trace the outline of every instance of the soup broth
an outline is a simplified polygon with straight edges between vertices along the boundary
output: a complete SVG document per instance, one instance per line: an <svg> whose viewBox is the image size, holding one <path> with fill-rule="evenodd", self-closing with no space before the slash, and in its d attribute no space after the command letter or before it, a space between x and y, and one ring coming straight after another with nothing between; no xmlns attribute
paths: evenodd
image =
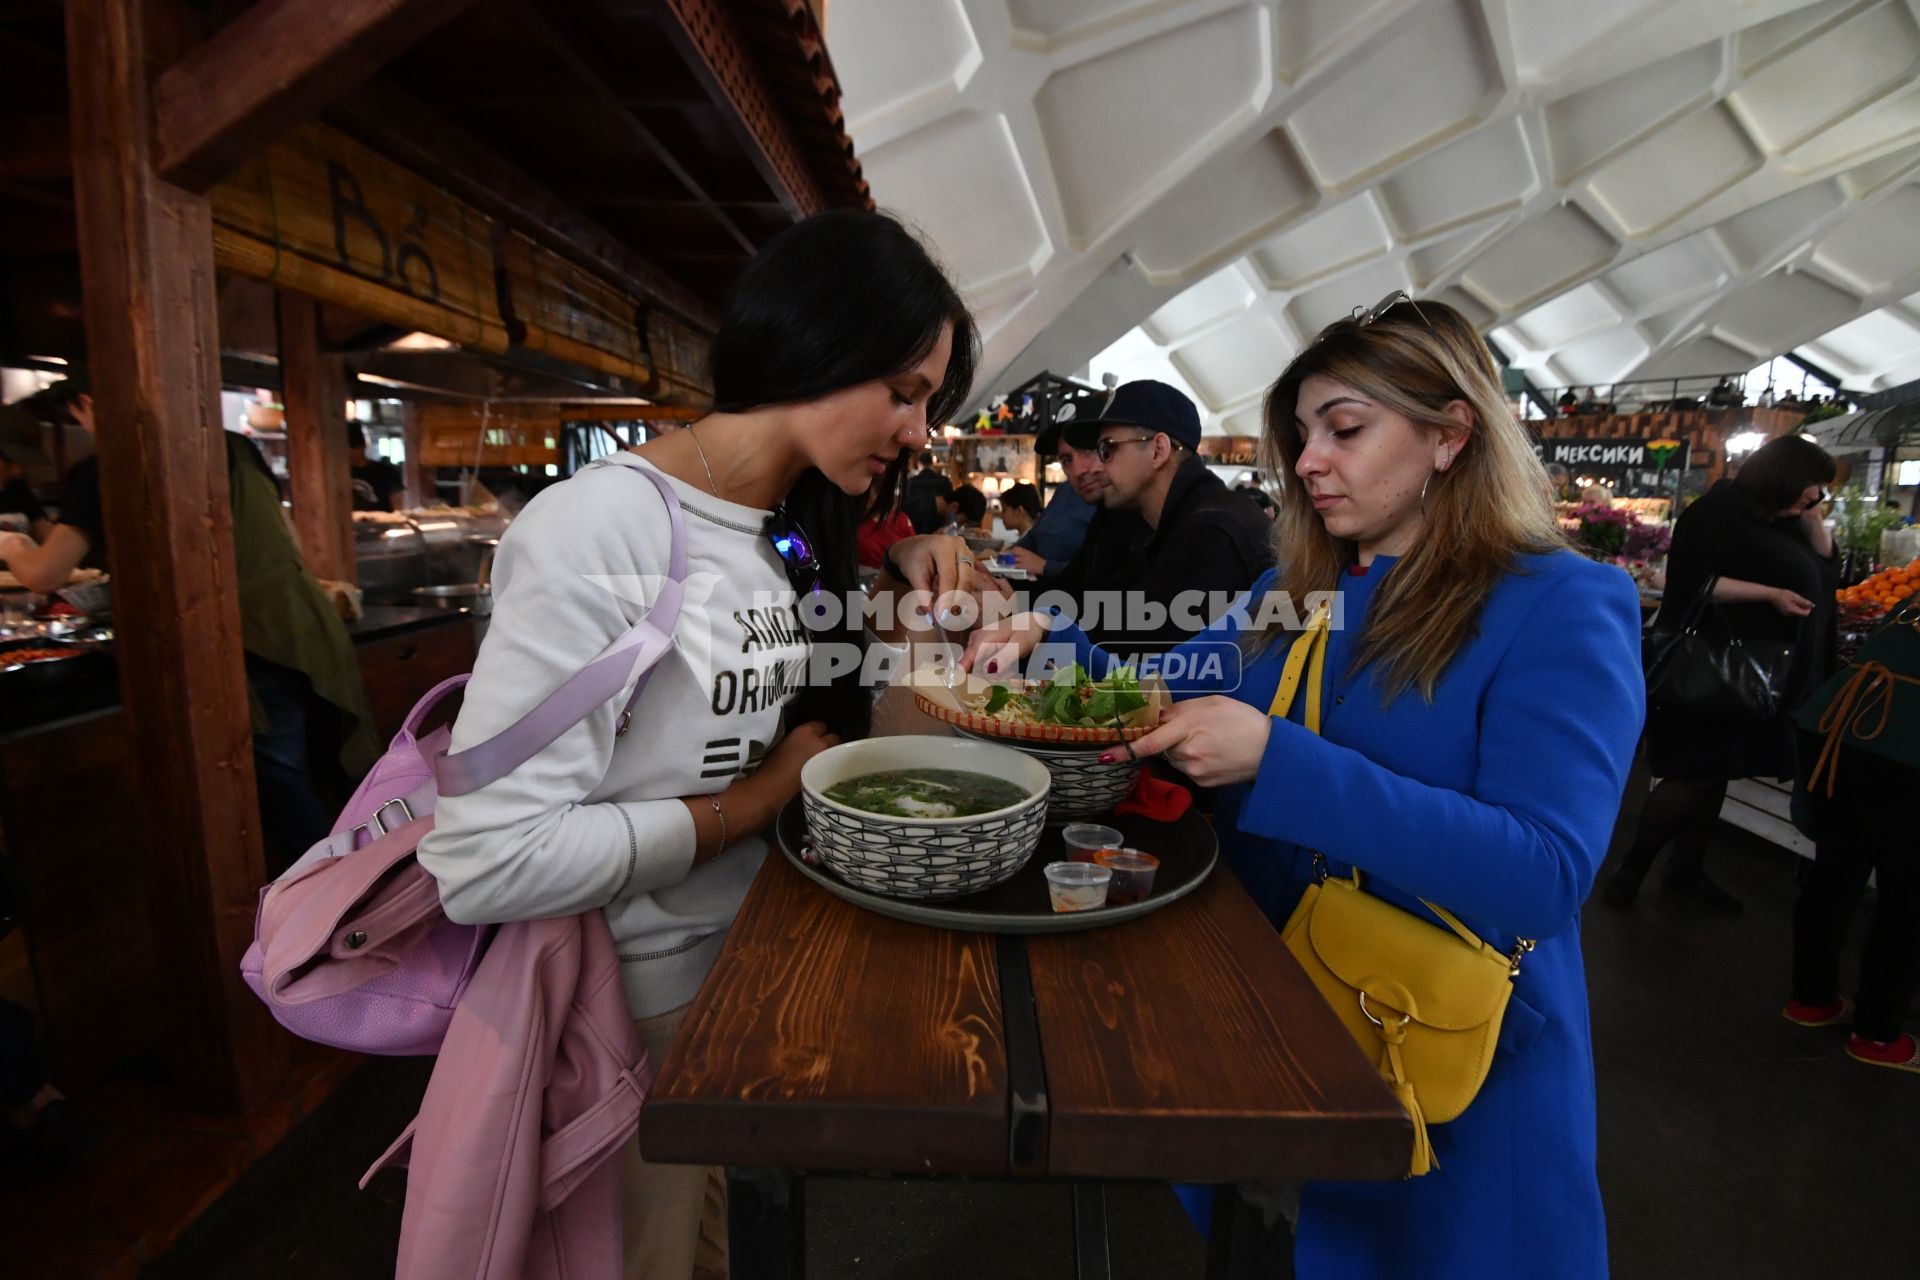
<svg viewBox="0 0 1920 1280"><path fill-rule="evenodd" d="M970 816L1012 806L1027 798L1030 792L1018 785L986 774L964 770L925 768L876 772L852 778L827 789L824 793L829 800L863 811L907 818L946 818Z"/></svg>

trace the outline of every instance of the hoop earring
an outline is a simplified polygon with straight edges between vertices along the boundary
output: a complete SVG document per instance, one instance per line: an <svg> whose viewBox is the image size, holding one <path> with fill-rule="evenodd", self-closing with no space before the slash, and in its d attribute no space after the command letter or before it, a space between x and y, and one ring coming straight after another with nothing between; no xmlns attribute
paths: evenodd
<svg viewBox="0 0 1920 1280"><path fill-rule="evenodd" d="M1438 473L1437 469L1431 471L1423 484L1420 499L1420 513L1424 516L1427 510L1427 497L1432 478Z"/></svg>

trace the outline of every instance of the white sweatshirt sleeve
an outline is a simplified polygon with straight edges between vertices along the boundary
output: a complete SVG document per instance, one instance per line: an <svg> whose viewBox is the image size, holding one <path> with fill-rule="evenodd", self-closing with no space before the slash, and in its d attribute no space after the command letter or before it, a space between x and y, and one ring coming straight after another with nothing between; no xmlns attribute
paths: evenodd
<svg viewBox="0 0 1920 1280"><path fill-rule="evenodd" d="M623 696L610 700L506 777L466 795L438 799L435 830L420 844L419 862L437 880L446 915L463 924L567 916L681 882L692 867L696 844L692 816L678 797L627 803L586 802L608 772ZM643 615L669 562L670 526L664 501L648 480L607 466L589 471L539 494L512 523L498 546L493 577L494 611L453 731L453 751L472 747L515 723Z"/></svg>

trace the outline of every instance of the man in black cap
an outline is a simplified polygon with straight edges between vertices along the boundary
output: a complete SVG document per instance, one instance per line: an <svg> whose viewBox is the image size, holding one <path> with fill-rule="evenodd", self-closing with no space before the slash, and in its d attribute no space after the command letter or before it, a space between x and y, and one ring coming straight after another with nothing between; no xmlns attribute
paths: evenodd
<svg viewBox="0 0 1920 1280"><path fill-rule="evenodd" d="M1272 564L1271 523L1249 499L1230 490L1198 457L1202 426L1194 403L1174 387L1149 379L1122 384L1099 415L1066 424L1064 444L1092 455L1104 469L1103 521L1131 513L1151 531L1117 573L1114 566L1097 564L1099 547L1092 535L1072 564L1041 585L1077 596L1081 604L1080 623L1097 643L1126 652L1155 652L1174 646L1217 618L1226 602L1246 591ZM1120 586L1124 614L1113 619L1111 603L1098 601L1099 615L1089 620L1090 590L1104 590Z"/></svg>

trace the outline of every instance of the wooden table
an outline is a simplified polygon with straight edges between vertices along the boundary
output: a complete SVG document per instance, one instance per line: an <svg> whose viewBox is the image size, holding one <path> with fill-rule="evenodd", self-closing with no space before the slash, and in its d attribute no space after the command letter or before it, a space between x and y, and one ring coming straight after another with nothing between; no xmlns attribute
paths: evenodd
<svg viewBox="0 0 1920 1280"><path fill-rule="evenodd" d="M1104 1179L1219 1182L1298 1178L1389 1179L1403 1175L1411 1154L1411 1123L1231 873L1223 867L1195 893L1145 918L1102 930L1034 937L961 933L885 919L846 903L805 880L777 851L770 853L665 1063L641 1116L640 1147L648 1160L729 1166L734 1276L800 1276L803 1176L807 1171L1074 1179L1081 1275L1105 1275Z"/></svg>

